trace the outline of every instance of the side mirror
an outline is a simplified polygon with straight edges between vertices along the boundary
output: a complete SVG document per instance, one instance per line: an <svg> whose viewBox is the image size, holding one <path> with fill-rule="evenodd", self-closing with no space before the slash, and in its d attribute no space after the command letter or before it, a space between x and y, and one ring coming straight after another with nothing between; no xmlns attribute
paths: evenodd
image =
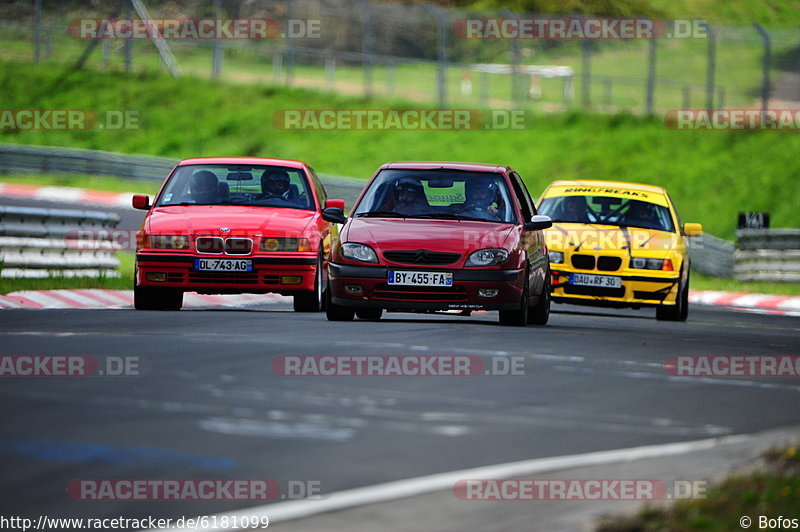
<svg viewBox="0 0 800 532"><path fill-rule="evenodd" d="M345 207L345 201L341 199L327 199L324 205L324 209L333 208L337 208L344 211Z"/></svg>
<svg viewBox="0 0 800 532"><path fill-rule="evenodd" d="M339 224L343 224L348 220L344 214L343 209L334 207L325 208L322 212L322 218L326 221Z"/></svg>
<svg viewBox="0 0 800 532"><path fill-rule="evenodd" d="M687 236L692 237L701 236L703 232L703 228L702 224L698 223L685 223L683 226L683 231Z"/></svg>
<svg viewBox="0 0 800 532"><path fill-rule="evenodd" d="M526 230L541 230L549 228L553 225L552 221L550 217L545 215L534 215L529 222L528 222L523 225Z"/></svg>
<svg viewBox="0 0 800 532"><path fill-rule="evenodd" d="M150 205L149 196L147 195L137 194L132 197L132 205L134 209L145 210L149 210L151 206Z"/></svg>

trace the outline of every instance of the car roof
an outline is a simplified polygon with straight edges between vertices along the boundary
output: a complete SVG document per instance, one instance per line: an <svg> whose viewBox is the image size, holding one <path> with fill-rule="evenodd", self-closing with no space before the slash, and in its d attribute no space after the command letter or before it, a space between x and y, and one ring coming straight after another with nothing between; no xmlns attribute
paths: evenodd
<svg viewBox="0 0 800 532"><path fill-rule="evenodd" d="M508 172L513 170L510 166L481 163L459 162L433 161L393 161L383 165L378 169L398 169L421 170L431 170L435 169L456 170L479 172L489 172L496 173L504 170Z"/></svg>
<svg viewBox="0 0 800 532"><path fill-rule="evenodd" d="M666 190L662 187L653 185L631 182L619 181L597 180L557 180L550 183L547 187L568 186L600 186L613 187L640 191L666 195Z"/></svg>
<svg viewBox="0 0 800 532"><path fill-rule="evenodd" d="M304 161L272 158L248 157L202 157L198 158L193 158L182 160L177 166L200 164L216 164L247 165L258 165L281 166L300 169L309 166Z"/></svg>

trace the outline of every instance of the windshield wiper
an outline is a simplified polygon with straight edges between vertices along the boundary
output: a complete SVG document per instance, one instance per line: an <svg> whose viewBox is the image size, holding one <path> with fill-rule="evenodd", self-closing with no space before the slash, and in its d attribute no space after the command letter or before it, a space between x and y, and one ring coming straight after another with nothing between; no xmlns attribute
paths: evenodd
<svg viewBox="0 0 800 532"><path fill-rule="evenodd" d="M474 217L455 214L447 213L443 213L439 214L425 214L409 215L408 218L436 219L460 220L473 221L498 222L500 220L495 220L484 218Z"/></svg>
<svg viewBox="0 0 800 532"><path fill-rule="evenodd" d="M393 211L369 211L356 214L357 217L401 217L405 219L406 215Z"/></svg>

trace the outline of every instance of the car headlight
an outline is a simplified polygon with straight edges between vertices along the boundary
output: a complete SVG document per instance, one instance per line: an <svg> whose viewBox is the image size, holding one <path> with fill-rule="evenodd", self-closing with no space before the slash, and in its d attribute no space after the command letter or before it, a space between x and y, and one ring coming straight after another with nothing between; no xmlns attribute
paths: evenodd
<svg viewBox="0 0 800 532"><path fill-rule="evenodd" d="M549 251L549 260L551 263L562 264L564 261L564 253L559 251Z"/></svg>
<svg viewBox="0 0 800 532"><path fill-rule="evenodd" d="M188 249L189 245L189 238L185 235L150 235L150 247L157 249Z"/></svg>
<svg viewBox="0 0 800 532"><path fill-rule="evenodd" d="M260 250L272 252L275 251L312 251L311 245L309 240L305 238L294 238L272 237L265 237L261 239Z"/></svg>
<svg viewBox="0 0 800 532"><path fill-rule="evenodd" d="M344 243L341 247L341 253L343 257L348 259L362 262L377 263L378 261L375 251L370 247L366 245L357 243Z"/></svg>
<svg viewBox="0 0 800 532"><path fill-rule="evenodd" d="M673 271L672 262L670 259L651 258L635 257L631 257L630 264L631 268L638 269Z"/></svg>
<svg viewBox="0 0 800 532"><path fill-rule="evenodd" d="M508 259L508 251L504 249L483 249L474 252L469 256L464 266L492 266L501 264Z"/></svg>

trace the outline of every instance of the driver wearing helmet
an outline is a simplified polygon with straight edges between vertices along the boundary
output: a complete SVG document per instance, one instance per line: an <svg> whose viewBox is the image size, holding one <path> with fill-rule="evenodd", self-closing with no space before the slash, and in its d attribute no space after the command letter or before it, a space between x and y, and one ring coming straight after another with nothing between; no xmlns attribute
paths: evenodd
<svg viewBox="0 0 800 532"><path fill-rule="evenodd" d="M500 219L497 206L495 204L498 198L498 191L497 184L491 180L480 179L466 181L465 188L466 199L461 212L462 215L496 221Z"/></svg>
<svg viewBox="0 0 800 532"><path fill-rule="evenodd" d="M261 177L261 181L262 193L256 197L257 200L262 199L279 198L291 202L297 202L298 196L296 189L291 185L289 173L283 170L265 170Z"/></svg>
<svg viewBox="0 0 800 532"><path fill-rule="evenodd" d="M206 170L196 171L192 176L190 185L191 189L191 198L198 204L205 204L212 203L218 200L217 194L218 186L218 180L216 176L213 172Z"/></svg>

